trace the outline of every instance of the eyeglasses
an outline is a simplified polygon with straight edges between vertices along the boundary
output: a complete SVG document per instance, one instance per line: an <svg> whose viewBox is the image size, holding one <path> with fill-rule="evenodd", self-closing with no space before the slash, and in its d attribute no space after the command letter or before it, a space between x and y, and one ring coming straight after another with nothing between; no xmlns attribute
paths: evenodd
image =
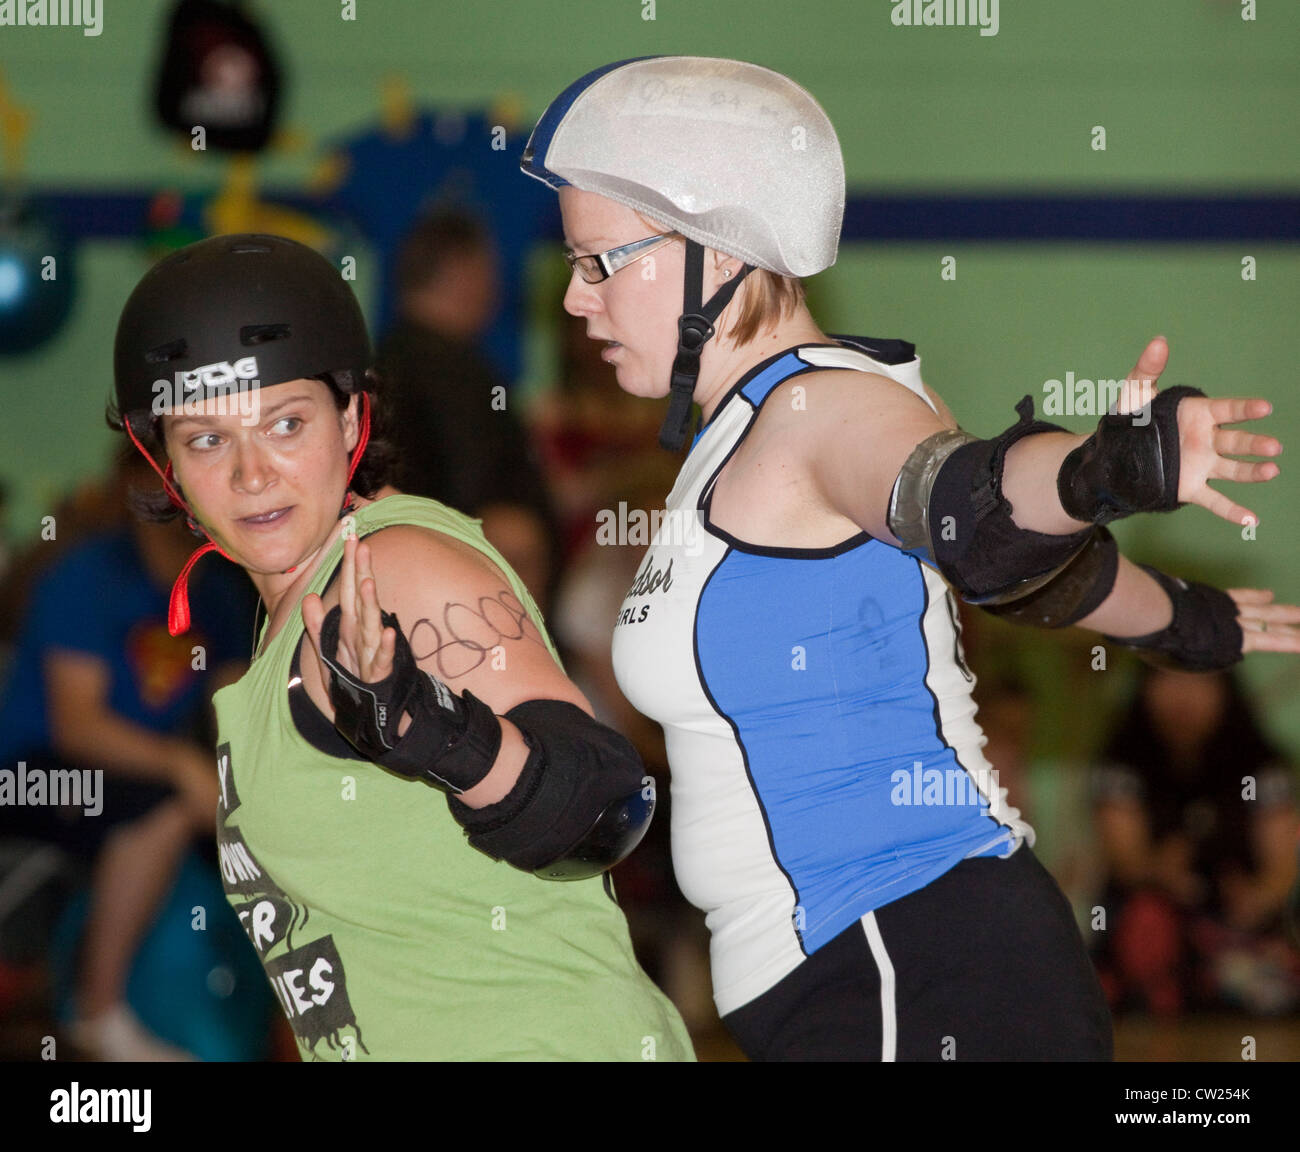
<svg viewBox="0 0 1300 1152"><path fill-rule="evenodd" d="M577 271L588 284L600 283L631 263L679 237L678 232L668 232L595 254L578 255L566 249L564 255L571 269Z"/></svg>

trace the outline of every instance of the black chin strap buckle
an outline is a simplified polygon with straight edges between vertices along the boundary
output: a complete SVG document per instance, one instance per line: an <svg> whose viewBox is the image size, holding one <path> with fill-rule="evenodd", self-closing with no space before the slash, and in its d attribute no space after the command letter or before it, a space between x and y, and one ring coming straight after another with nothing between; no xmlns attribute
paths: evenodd
<svg viewBox="0 0 1300 1152"><path fill-rule="evenodd" d="M690 420L690 412L699 371L700 358L705 344L715 333L714 325L707 317L696 313L679 316L679 341L670 381L670 406L660 433L659 443L662 448L674 452L679 451L685 440Z"/></svg>
<svg viewBox="0 0 1300 1152"><path fill-rule="evenodd" d="M697 314L679 316L679 341L672 371L672 388L681 387L680 380L688 378L692 390L699 370L699 362L704 346L715 333L715 327L707 317Z"/></svg>
<svg viewBox="0 0 1300 1152"><path fill-rule="evenodd" d="M704 246L687 238L686 243L683 313L679 318L679 341L670 381L671 402L658 438L660 446L669 451L678 452L686 440L703 347L715 333L714 321L718 318L747 274L754 268L746 264L739 275L717 290L707 303L703 303Z"/></svg>

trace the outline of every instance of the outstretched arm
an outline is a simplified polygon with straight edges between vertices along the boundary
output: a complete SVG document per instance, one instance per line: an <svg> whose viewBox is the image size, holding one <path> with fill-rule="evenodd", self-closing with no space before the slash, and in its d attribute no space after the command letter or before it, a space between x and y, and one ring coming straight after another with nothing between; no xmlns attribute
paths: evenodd
<svg viewBox="0 0 1300 1152"><path fill-rule="evenodd" d="M1095 611L1077 621L1079 627L1117 638L1138 637L1168 628L1172 621L1172 606L1168 596L1154 578L1137 565L1121 556L1114 586L1110 594ZM1228 589L1228 594L1237 605L1237 622L1242 632L1242 652L1259 651L1300 652L1300 606L1273 603L1274 592L1264 589Z"/></svg>
<svg viewBox="0 0 1300 1152"><path fill-rule="evenodd" d="M1211 478L1258 484L1279 475L1276 463L1232 460L1233 455L1276 456L1282 451L1281 443L1271 436L1221 427L1269 415L1272 406L1264 399L1217 399L1185 395L1176 406L1178 503L1197 503L1230 522L1241 525L1259 520L1255 514L1208 485ZM1023 438L1007 452L1002 491L1014 506L1016 523L1042 531L1067 531L1085 524L1064 512L1056 480L1067 458L1083 441L1060 434L1044 434ZM1120 640L1160 634L1175 624L1170 592L1149 572L1120 556L1111 591L1096 609L1076 621L1077 625ZM1300 607L1273 603L1273 592L1262 589L1233 589L1217 601L1221 627L1234 618L1241 632L1241 654L1255 650L1300 651ZM1168 361L1168 345L1161 337L1150 342L1127 379L1116 409L1119 415L1143 411L1149 421L1152 409L1144 407L1156 396L1156 380ZM1207 589L1198 607L1203 614L1214 599ZM1176 599L1182 599L1182 588L1173 588Z"/></svg>
<svg viewBox="0 0 1300 1152"><path fill-rule="evenodd" d="M1265 482L1279 475L1278 466L1270 461L1246 462L1229 458L1242 455L1277 456L1283 449L1279 441L1270 436L1222 426L1267 417L1273 408L1266 399L1185 397L1177 404L1177 502L1194 503L1237 525L1259 520L1253 513L1206 483L1212 479L1249 483ZM1090 522L1073 518L1063 508L1056 481L1067 458L1090 438L1056 431L1024 437L1007 451L1001 491L1011 503L1016 526L1044 533L1061 534L1073 532ZM1170 354L1167 342L1160 336L1150 342L1127 378L1116 407L1119 414L1138 413L1157 393L1156 381L1165 368ZM1149 421L1150 409L1143 413Z"/></svg>
<svg viewBox="0 0 1300 1152"><path fill-rule="evenodd" d="M841 373L827 373L817 420L787 421L814 482L826 504L881 539L936 567L964 599L1021 623L1050 627L1079 624L1202 667L1221 666L1252 650L1296 651L1295 609L1271 603L1272 594L1262 590L1219 591L1152 574L1120 558L1103 524L1123 515L1196 503L1236 524L1257 518L1208 484L1212 478L1261 483L1279 474L1275 463L1232 460L1232 455L1277 455L1282 447L1273 437L1220 427L1266 415L1272 407L1262 399L1212 399L1181 389L1155 400L1155 380L1168 360L1168 345L1160 337L1148 345L1126 382L1114 414L1103 418L1097 433L1083 438L1031 419L1030 399L1021 402L1021 422L993 440L980 440L961 431L944 408L937 414L896 384L868 376L850 384Z"/></svg>

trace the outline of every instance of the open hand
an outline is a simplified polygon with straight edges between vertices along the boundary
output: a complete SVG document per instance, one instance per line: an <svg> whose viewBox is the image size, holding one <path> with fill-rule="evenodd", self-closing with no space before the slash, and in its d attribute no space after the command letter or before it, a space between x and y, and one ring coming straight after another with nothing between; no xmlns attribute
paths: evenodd
<svg viewBox="0 0 1300 1152"><path fill-rule="evenodd" d="M1254 651L1300 652L1300 606L1272 603L1274 594L1270 589L1226 589L1238 606L1237 621L1243 632L1243 653Z"/></svg>
<svg viewBox="0 0 1300 1152"><path fill-rule="evenodd" d="M1179 482L1177 498L1182 503L1196 503L1233 524L1259 523L1257 515L1208 485L1207 480L1218 479L1257 484L1275 478L1281 469L1270 461L1239 461L1233 456L1276 456L1282 452L1282 444L1271 436L1221 426L1259 419L1272 413L1272 404L1263 398L1230 398L1186 397L1179 402L1177 412L1179 435ZM1150 342L1124 384L1115 410L1120 413L1136 412L1153 398L1158 390L1156 381L1168 362L1168 343L1160 336Z"/></svg>

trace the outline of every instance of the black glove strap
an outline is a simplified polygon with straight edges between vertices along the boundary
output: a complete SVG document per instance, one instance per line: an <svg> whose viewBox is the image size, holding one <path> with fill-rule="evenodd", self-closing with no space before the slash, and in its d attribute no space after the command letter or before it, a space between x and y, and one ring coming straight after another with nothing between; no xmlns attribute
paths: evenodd
<svg viewBox="0 0 1300 1152"><path fill-rule="evenodd" d="M1215 587L1171 577L1147 565L1139 565L1159 583L1171 600L1174 618L1167 628L1139 637L1103 637L1108 641L1134 650L1147 662L1160 666L1195 671L1211 671L1228 667L1243 659L1243 633L1237 620L1238 608L1231 596Z"/></svg>
<svg viewBox="0 0 1300 1152"><path fill-rule="evenodd" d="M329 690L336 728L362 755L385 768L457 795L471 789L489 773L500 749L501 727L492 710L467 691L458 698L446 685L418 667L395 614L381 612L383 624L396 630L393 668L388 677L376 683L364 683L337 662L341 610L337 605L326 615L321 628L321 655L331 672ZM409 712L412 720L404 736L397 736L401 717Z"/></svg>
<svg viewBox="0 0 1300 1152"><path fill-rule="evenodd" d="M1072 518L1101 525L1134 513L1170 511L1178 509L1179 461L1178 405L1182 398L1205 395L1201 390L1180 385L1161 392L1138 413L1103 416L1095 433L1066 457L1058 474L1057 487L1062 507ZM1145 413L1146 423L1134 422Z"/></svg>

